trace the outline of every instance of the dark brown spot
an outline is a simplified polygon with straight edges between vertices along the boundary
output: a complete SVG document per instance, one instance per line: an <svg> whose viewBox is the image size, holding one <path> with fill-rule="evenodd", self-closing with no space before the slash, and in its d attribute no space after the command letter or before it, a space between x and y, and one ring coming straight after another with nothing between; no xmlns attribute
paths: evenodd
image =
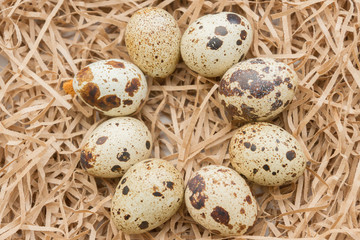
<svg viewBox="0 0 360 240"><path fill-rule="evenodd" d="M287 83L289 84L287 85L289 89L292 89L293 85L291 83Z"/></svg>
<svg viewBox="0 0 360 240"><path fill-rule="evenodd" d="M199 26L199 29L202 29L203 27L204 26Z"/></svg>
<svg viewBox="0 0 360 240"><path fill-rule="evenodd" d="M274 81L275 86L279 86L282 82L282 79L279 75Z"/></svg>
<svg viewBox="0 0 360 240"><path fill-rule="evenodd" d="M133 104L133 100L129 99L125 100L123 100L123 104L126 105L132 105Z"/></svg>
<svg viewBox="0 0 360 240"><path fill-rule="evenodd" d="M294 173L290 176L294 177L298 174Z"/></svg>
<svg viewBox="0 0 360 240"><path fill-rule="evenodd" d="M139 226L140 229L144 229L148 228L149 225L147 221L142 221L140 225Z"/></svg>
<svg viewBox="0 0 360 240"><path fill-rule="evenodd" d="M281 92L280 91L276 93L276 97L279 98L281 96Z"/></svg>
<svg viewBox="0 0 360 240"><path fill-rule="evenodd" d="M219 26L215 28L215 34L218 35L223 36L227 35L228 31L227 31L226 27L222 26Z"/></svg>
<svg viewBox="0 0 360 240"><path fill-rule="evenodd" d="M80 164L84 170L88 169L93 167L92 163L95 161L95 157L94 159L93 156L91 152L84 150L81 151L80 160Z"/></svg>
<svg viewBox="0 0 360 240"><path fill-rule="evenodd" d="M80 88L80 95L85 102L92 106L94 106L104 111L108 111L114 108L119 107L121 102L119 98L115 95L106 95L100 98L100 91L97 85L97 84L90 82L85 85L81 90Z"/></svg>
<svg viewBox="0 0 360 240"><path fill-rule="evenodd" d="M114 165L111 169L112 172L120 171L121 169L122 168L118 165Z"/></svg>
<svg viewBox="0 0 360 240"><path fill-rule="evenodd" d="M223 42L223 41L216 37L214 37L210 39L206 46L212 50L216 50L220 48L222 46Z"/></svg>
<svg viewBox="0 0 360 240"><path fill-rule="evenodd" d="M130 215L128 214L124 216L124 219L127 220L130 218Z"/></svg>
<svg viewBox="0 0 360 240"><path fill-rule="evenodd" d="M266 163L264 166L263 164L263 168L265 171L269 171L270 169L268 165Z"/></svg>
<svg viewBox="0 0 360 240"><path fill-rule="evenodd" d="M262 71L266 73L270 73L269 72L270 67L268 66L262 69Z"/></svg>
<svg viewBox="0 0 360 240"><path fill-rule="evenodd" d="M258 171L258 169L254 168L253 170L253 174L256 174Z"/></svg>
<svg viewBox="0 0 360 240"><path fill-rule="evenodd" d="M247 121L252 121L257 119L258 117L257 115L252 112L255 110L253 107L249 107L248 105L244 104L242 104L241 107L242 114L240 115L238 115Z"/></svg>
<svg viewBox="0 0 360 240"><path fill-rule="evenodd" d="M205 219L206 218L205 213L201 213L201 215L200 213L201 217Z"/></svg>
<svg viewBox="0 0 360 240"><path fill-rule="evenodd" d="M276 172L272 172L272 175L276 175Z"/></svg>
<svg viewBox="0 0 360 240"><path fill-rule="evenodd" d="M219 223L227 226L230 220L230 217L228 212L224 209L222 207L216 206L213 210L211 214L211 216L215 221Z"/></svg>
<svg viewBox="0 0 360 240"><path fill-rule="evenodd" d="M250 63L253 64L265 64L265 61L263 59L259 58L257 58L250 60Z"/></svg>
<svg viewBox="0 0 360 240"><path fill-rule="evenodd" d="M231 14L227 14L227 20L232 24L240 24L241 20L241 18L236 14L229 13Z"/></svg>
<svg viewBox="0 0 360 240"><path fill-rule="evenodd" d="M263 147L262 146L261 151L264 151L265 149L265 147Z"/></svg>
<svg viewBox="0 0 360 240"><path fill-rule="evenodd" d="M209 198L202 192L205 190L205 182L202 176L198 174L196 174L196 176L189 181L188 186L190 191L192 191L192 194L189 199L192 205L195 209L200 209L205 206L205 200Z"/></svg>
<svg viewBox="0 0 360 240"><path fill-rule="evenodd" d="M117 159L120 161L125 162L129 160L130 159L130 155L128 151L127 153L127 149L125 147L124 152L120 153L117 153Z"/></svg>
<svg viewBox="0 0 360 240"><path fill-rule="evenodd" d="M103 137L98 138L96 142L96 144L101 145L106 142L106 140L109 138L107 136L103 136Z"/></svg>
<svg viewBox="0 0 360 240"><path fill-rule="evenodd" d="M242 96L244 93L238 88L237 87L233 88L230 87L230 82L229 84L226 80L222 80L220 81L219 92L220 94L226 96Z"/></svg>
<svg viewBox="0 0 360 240"><path fill-rule="evenodd" d="M244 145L246 148L250 148L251 147L251 143L247 142L245 142Z"/></svg>
<svg viewBox="0 0 360 240"><path fill-rule="evenodd" d="M240 211L241 214L244 214L245 212L244 208L241 208Z"/></svg>
<svg viewBox="0 0 360 240"><path fill-rule="evenodd" d="M230 83L235 82L237 82L241 89L245 91L245 90L249 90L251 95L256 98L260 99L269 94L274 90L274 86L272 82L264 80L261 79L261 77L258 72L252 69L249 69L245 70L239 69L232 74L230 78Z"/></svg>
<svg viewBox="0 0 360 240"><path fill-rule="evenodd" d="M114 82L118 82L118 79L117 78L113 78L112 81Z"/></svg>
<svg viewBox="0 0 360 240"><path fill-rule="evenodd" d="M161 197L164 195L161 193L156 191L157 192L155 192L152 194L156 197Z"/></svg>
<svg viewBox="0 0 360 240"><path fill-rule="evenodd" d="M278 147L275 147L275 151L278 151L279 150Z"/></svg>
<svg viewBox="0 0 360 240"><path fill-rule="evenodd" d="M290 100L286 101L286 103L284 105L284 107L288 106L290 102Z"/></svg>
<svg viewBox="0 0 360 240"><path fill-rule="evenodd" d="M229 171L230 170L226 169L221 168L217 170L217 172L221 172L225 173Z"/></svg>
<svg viewBox="0 0 360 240"><path fill-rule="evenodd" d="M294 150L290 150L292 151L288 151L286 154L286 158L290 161L292 161L296 156L296 154Z"/></svg>
<svg viewBox="0 0 360 240"><path fill-rule="evenodd" d="M76 74L76 79L78 82L79 87L83 82L91 82L93 79L93 75L91 70L90 67L86 67L82 69Z"/></svg>
<svg viewBox="0 0 360 240"><path fill-rule="evenodd" d="M237 46L238 45L241 45L242 43L242 41L240 39L236 41ZM241 57L240 60L242 59Z"/></svg>
<svg viewBox="0 0 360 240"><path fill-rule="evenodd" d="M250 151L256 151L256 145L252 144L250 149L252 150Z"/></svg>
<svg viewBox="0 0 360 240"><path fill-rule="evenodd" d="M243 40L245 40L247 36L247 31L246 30L242 30L240 34L240 38Z"/></svg>
<svg viewBox="0 0 360 240"><path fill-rule="evenodd" d="M127 82L125 89L125 90L128 94L129 96L133 97L135 92L136 93L139 89L140 85L140 80L137 78L133 78L132 80Z"/></svg>
<svg viewBox="0 0 360 240"><path fill-rule="evenodd" d="M112 60L110 61L109 61L105 64L108 65L109 65L115 68L125 68L124 64L121 62L116 61Z"/></svg>
<svg viewBox="0 0 360 240"><path fill-rule="evenodd" d="M271 111L275 111L276 110L283 105L283 101L278 99L276 99L274 103L271 104Z"/></svg>
<svg viewBox="0 0 360 240"><path fill-rule="evenodd" d="M122 191L123 196L124 195L127 195L129 191L129 190L128 186L125 186Z"/></svg>
<svg viewBox="0 0 360 240"><path fill-rule="evenodd" d="M151 146L150 141L146 141L146 148L149 150Z"/></svg>
<svg viewBox="0 0 360 240"><path fill-rule="evenodd" d="M127 178L123 178L121 181L121 184L124 184L126 182Z"/></svg>
<svg viewBox="0 0 360 240"><path fill-rule="evenodd" d="M171 189L172 191L173 189L173 187L174 183L170 181L167 181L166 184L167 188ZM165 182L164 183L165 185Z"/></svg>
<svg viewBox="0 0 360 240"><path fill-rule="evenodd" d="M248 204L252 204L252 200L250 196L248 194L245 199Z"/></svg>

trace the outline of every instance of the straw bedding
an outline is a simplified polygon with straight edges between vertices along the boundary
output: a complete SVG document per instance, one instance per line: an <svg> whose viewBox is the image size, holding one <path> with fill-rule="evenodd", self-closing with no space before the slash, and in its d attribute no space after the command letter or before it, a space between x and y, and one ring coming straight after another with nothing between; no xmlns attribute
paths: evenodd
<svg viewBox="0 0 360 240"><path fill-rule="evenodd" d="M359 195L360 179L360 129L359 104L360 70L359 53L360 3L356 1L309 0L305 1L247 1L207 1L201 0L129 1L115 0L93 1L65 0L37 1L5 0L0 3L0 53L9 63L0 69L0 239L209 239L218 238L192 220L184 207L164 225L146 234L129 236L118 232L110 220L111 199L119 179L107 180L90 177L79 166L79 149L90 132L106 118L83 104L78 98L66 95L62 88L64 82L71 79L77 71L86 65L99 59L118 58L129 60L124 42L125 26L130 17L137 9L148 6L164 8L174 16L183 32L190 23L204 14L226 11L237 12L247 17L254 28L254 41L247 57L267 56L279 59L293 66L301 79L300 87L292 104L273 122L283 127L299 140L309 161L305 174L296 183L281 187L262 187L250 184L259 204L259 216L254 226L241 239L360 239ZM208 79L197 75L180 62L175 73L163 80L148 78L150 93L145 105L134 116L145 121L155 138L153 156L171 161L182 173L186 183L194 171L207 164L229 165L228 144L237 126L232 126L218 100L217 92L219 79Z"/></svg>

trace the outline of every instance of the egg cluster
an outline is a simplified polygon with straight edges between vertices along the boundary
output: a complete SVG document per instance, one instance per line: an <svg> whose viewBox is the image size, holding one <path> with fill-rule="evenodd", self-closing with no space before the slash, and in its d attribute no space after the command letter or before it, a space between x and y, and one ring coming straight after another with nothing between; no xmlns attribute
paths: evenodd
<svg viewBox="0 0 360 240"><path fill-rule="evenodd" d="M235 13L227 12L206 15L193 22L182 35L176 21L169 13L162 9L149 7L140 10L133 14L126 27L125 42L130 57L133 63L120 59L103 60L90 64L78 72L73 81L73 89L82 101L105 115L115 117L101 123L91 134L81 149L80 162L83 169L93 176L107 178L122 177L113 196L111 212L112 219L117 228L124 233L142 233L157 227L171 218L184 202L189 213L195 221L215 234L229 236L244 234L256 221L258 205L244 177L248 180L264 186L278 186L293 182L303 174L306 164L306 159L300 145L294 137L283 129L275 125L261 121L271 120L286 108L293 99L299 80L294 70L284 63L268 58L254 58L243 61L251 45L253 36L251 25L247 19ZM152 77L164 78L173 73L181 56L188 68L205 77L222 77L219 84L219 99L234 122L247 123L238 129L231 140L229 148L230 161L233 168L212 165L203 167L192 176L185 187L182 174L168 161L150 158L153 144L151 133L143 122L134 118L125 116L135 113L147 98L148 88L145 74Z"/></svg>

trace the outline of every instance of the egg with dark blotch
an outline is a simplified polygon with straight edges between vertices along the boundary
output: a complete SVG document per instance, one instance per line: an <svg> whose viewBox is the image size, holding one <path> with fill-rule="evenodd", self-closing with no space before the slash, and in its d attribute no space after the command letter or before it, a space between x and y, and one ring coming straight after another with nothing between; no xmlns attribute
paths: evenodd
<svg viewBox="0 0 360 240"><path fill-rule="evenodd" d="M223 236L240 235L245 233L249 227L253 225L256 219L257 213L257 203L249 187L244 179L236 172L228 167L211 165L201 168L188 182L185 192L185 204L190 214L195 221L213 233Z"/></svg>
<svg viewBox="0 0 360 240"><path fill-rule="evenodd" d="M223 76L219 84L219 99L233 120L244 122L264 121L269 120L275 117L289 105L294 97L299 80L295 71L286 64L269 58L254 58L239 63L230 68Z"/></svg>
<svg viewBox="0 0 360 240"><path fill-rule="evenodd" d="M173 165L167 161L159 159L148 159L137 164L129 169L119 182L112 200L111 213L112 220L115 224L118 230L128 234L137 234L149 231L159 226L171 218L177 211L181 205L183 200L184 186L182 176L178 170Z"/></svg>
<svg viewBox="0 0 360 240"><path fill-rule="evenodd" d="M110 59L108 60L101 60L88 65L80 70L75 76L73 82L73 88L76 93L86 104L108 116L124 116L129 115L135 112L145 100L147 96L147 90L148 88L146 78L139 68L133 64L121 59Z"/></svg>
<svg viewBox="0 0 360 240"><path fill-rule="evenodd" d="M139 10L132 15L126 27L125 37L125 41L128 52L131 59L144 73L152 77L164 78L170 75L175 69L180 57L180 43L181 33L176 21L173 16L163 9L151 7L147 7Z"/></svg>
<svg viewBox="0 0 360 240"><path fill-rule="evenodd" d="M299 143L292 135L280 127L273 124L262 122L246 124L237 130L231 140L229 147L230 161L234 169L239 173L243 175L249 180L261 185L268 186L278 186L291 183L299 178L305 170L307 161Z"/></svg>
<svg viewBox="0 0 360 240"><path fill-rule="evenodd" d="M253 34L252 27L246 18L235 13L229 12L223 12L219 13L206 15L198 19L190 25L184 33L181 40L181 55L186 65L192 70L206 77L215 77L223 75L231 66L240 61L243 60L249 49L252 42Z"/></svg>
<svg viewBox="0 0 360 240"><path fill-rule="evenodd" d="M110 178L120 177L134 164L150 157L152 149L152 137L150 132L144 123L134 118L128 117L115 117L117 118L112 118L100 124L91 134L81 149L80 162L81 166L89 174L97 177Z"/></svg>

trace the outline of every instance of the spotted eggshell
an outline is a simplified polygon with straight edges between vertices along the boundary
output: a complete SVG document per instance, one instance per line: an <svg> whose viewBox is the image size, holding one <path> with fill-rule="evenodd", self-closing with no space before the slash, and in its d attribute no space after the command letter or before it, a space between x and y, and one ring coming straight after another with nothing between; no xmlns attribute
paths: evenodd
<svg viewBox="0 0 360 240"><path fill-rule="evenodd" d="M80 163L83 168L90 174L97 177L111 178L120 177L134 164L150 157L152 149L152 137L150 132L144 123L134 118L128 117L116 117L108 120L99 125L92 133L81 150Z"/></svg>
<svg viewBox="0 0 360 240"><path fill-rule="evenodd" d="M280 127L269 123L260 122L258 123L252 123L245 125L239 129L231 139L229 150L231 163L235 170L250 180L258 184L268 186L278 186L289 183L299 178L304 172L306 165L306 158L297 140L290 134Z"/></svg>
<svg viewBox="0 0 360 240"><path fill-rule="evenodd" d="M127 171L119 183L112 200L111 216L114 223L119 230L129 234L136 234L148 231L157 227L172 217L179 208L182 203L183 199L184 186L181 174L174 166L165 160L157 159L149 159L136 164Z"/></svg>
<svg viewBox="0 0 360 240"><path fill-rule="evenodd" d="M150 76L163 78L171 74L175 69L180 57L180 45L181 33L176 21L167 11L159 8L147 7L140 10L133 14L127 25L125 35L125 40L127 49L132 60L144 73Z"/></svg>
<svg viewBox="0 0 360 240"><path fill-rule="evenodd" d="M249 227L253 225L256 219L257 211L257 203L251 192L249 187L243 178L236 172L228 167L211 165L201 168L189 181L185 191L185 201L187 209L194 220L209 230L213 233L225 236L242 234L246 232Z"/></svg>
<svg viewBox="0 0 360 240"><path fill-rule="evenodd" d="M121 59L112 59L108 60L101 60L88 65L79 71L76 75L73 82L73 87L78 96L87 104L109 116L124 116L134 113L145 99L147 95L147 88L148 90L146 79L140 69L133 64Z"/></svg>
<svg viewBox="0 0 360 240"><path fill-rule="evenodd" d="M233 119L245 122L258 121L265 121L273 118L285 109L293 99L298 82L297 74L288 65L269 58L257 58L244 61L237 64L232 67L225 73L220 82L219 91L219 98Z"/></svg>
<svg viewBox="0 0 360 240"><path fill-rule="evenodd" d="M181 55L186 65L195 72L207 77L214 77L223 75L231 66L243 59L249 49L252 42L253 34L252 28L247 19L235 13L229 12L222 12L215 14L208 14L198 19L189 26L183 35L181 41Z"/></svg>

